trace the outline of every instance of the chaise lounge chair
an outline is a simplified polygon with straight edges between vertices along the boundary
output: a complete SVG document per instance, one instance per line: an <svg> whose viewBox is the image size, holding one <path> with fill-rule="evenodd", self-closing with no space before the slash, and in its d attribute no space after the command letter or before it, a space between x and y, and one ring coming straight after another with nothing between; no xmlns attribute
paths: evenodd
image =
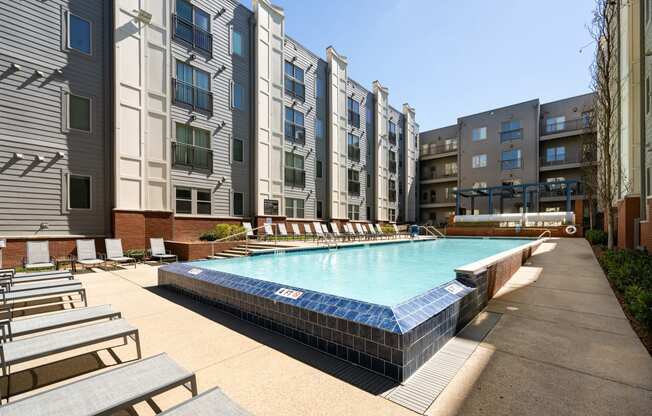
<svg viewBox="0 0 652 416"><path fill-rule="evenodd" d="M136 268L137 262L136 258L125 256L124 254L121 242L121 239L105 239L105 245L107 254L106 256L108 261L110 261L116 264L128 263L133 263L134 268Z"/></svg>
<svg viewBox="0 0 652 416"><path fill-rule="evenodd" d="M24 266L25 270L29 270L49 268L55 268L55 260L49 253L49 241L26 241L26 258L24 262Z"/></svg>
<svg viewBox="0 0 652 416"><path fill-rule="evenodd" d="M71 296L76 295L80 297L79 301L83 302L84 306L88 306L87 303L86 292L80 282L74 280L74 284L41 288L28 290L20 290L10 291L0 290L0 298L2 305L10 310L16 309L20 309L24 310L28 309L41 307L46 305L61 304L59 305L74 304L78 301ZM15 305L19 302L26 302L40 300L46 300L49 299L56 299L53 301L33 306L23 306L16 308ZM69 297L65 301L63 297Z"/></svg>
<svg viewBox="0 0 652 416"><path fill-rule="evenodd" d="M177 255L173 254L166 250L164 240L161 238L150 238L150 246L151 258L157 259L161 262L168 260L172 260L175 262L179 261Z"/></svg>
<svg viewBox="0 0 652 416"><path fill-rule="evenodd" d="M2 274L0 276L0 287L4 287L6 290L10 290L11 286L18 284L32 283L41 282L63 280L72 280L73 276L69 271L65 270L65 271L42 272L23 274L14 272Z"/></svg>
<svg viewBox="0 0 652 416"><path fill-rule="evenodd" d="M216 415L225 416L250 416L250 414L244 410L223 393L220 389L216 387L206 391L182 403L159 414L158 416L212 416Z"/></svg>
<svg viewBox="0 0 652 416"><path fill-rule="evenodd" d="M309 223L304 223L304 236L307 240L308 237L315 239L313 238L316 238L316 234L311 230L310 225Z"/></svg>
<svg viewBox="0 0 652 416"><path fill-rule="evenodd" d="M95 240L76 240L77 256L75 262L85 268L88 267L95 267L104 266L106 263L106 261L98 255L95 249Z"/></svg>
<svg viewBox="0 0 652 416"><path fill-rule="evenodd" d="M293 237L299 238L303 238L305 241L305 236L301 233L299 225L295 223L292 223L291 226L293 233Z"/></svg>
<svg viewBox="0 0 652 416"><path fill-rule="evenodd" d="M242 225L246 232L246 237L249 238L256 238L256 236L254 233L252 226L250 222L242 222Z"/></svg>
<svg viewBox="0 0 652 416"><path fill-rule="evenodd" d="M278 231L280 236L286 238L288 237L286 226L284 223L280 223L276 226L278 226Z"/></svg>
<svg viewBox="0 0 652 416"><path fill-rule="evenodd" d="M197 396L197 384L195 374L181 367L166 354L162 353L158 355L112 369L14 402L8 403L0 407L0 416L64 415L69 416L96 415L110 415L159 394L180 386L190 385L189 389L193 396Z"/></svg>
<svg viewBox="0 0 652 416"><path fill-rule="evenodd" d="M265 223L263 226L264 231L265 235L265 239L272 239L276 236L275 235L272 224L268 223Z"/></svg>

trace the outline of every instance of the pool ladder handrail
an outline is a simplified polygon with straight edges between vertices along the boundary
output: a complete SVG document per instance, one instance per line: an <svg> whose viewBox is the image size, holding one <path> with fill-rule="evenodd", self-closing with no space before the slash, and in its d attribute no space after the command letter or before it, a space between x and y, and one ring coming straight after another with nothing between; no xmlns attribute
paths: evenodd
<svg viewBox="0 0 652 416"><path fill-rule="evenodd" d="M542 239L544 235L548 234L549 237L552 237L552 234L550 230L548 229L547 229L541 233L537 238L537 240Z"/></svg>
<svg viewBox="0 0 652 416"><path fill-rule="evenodd" d="M436 228L432 226L417 225L419 229L423 229L428 233L437 239L441 237L441 238L445 238L447 237ZM430 228L431 228L438 233L440 237L437 236Z"/></svg>
<svg viewBox="0 0 652 416"><path fill-rule="evenodd" d="M215 256L214 244L220 242L230 240L238 236L244 235L245 239L244 238L245 246L245 251L248 253L249 232L255 232L265 227L265 225L260 226L249 230L245 230L236 234L231 235L211 242L211 256ZM274 230L274 234L275 238L274 237L275 246L278 246L278 240L276 230L278 224L271 223L272 229Z"/></svg>

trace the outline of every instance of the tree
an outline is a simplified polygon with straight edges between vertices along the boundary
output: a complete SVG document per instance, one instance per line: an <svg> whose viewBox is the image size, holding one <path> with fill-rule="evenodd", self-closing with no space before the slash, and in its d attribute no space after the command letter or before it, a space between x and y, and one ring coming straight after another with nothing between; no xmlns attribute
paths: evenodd
<svg viewBox="0 0 652 416"><path fill-rule="evenodd" d="M620 169L618 158L618 104L620 99L618 84L620 82L618 74L618 32L617 22L619 10L618 2L611 0L596 0L592 23L589 29L591 35L596 45L595 57L591 69L592 82L591 86L595 94L595 125L597 132L596 142L598 162L596 171L598 204L604 213L607 227L608 241L608 248L613 248L615 223L613 204L617 197L618 188L617 183L617 173Z"/></svg>

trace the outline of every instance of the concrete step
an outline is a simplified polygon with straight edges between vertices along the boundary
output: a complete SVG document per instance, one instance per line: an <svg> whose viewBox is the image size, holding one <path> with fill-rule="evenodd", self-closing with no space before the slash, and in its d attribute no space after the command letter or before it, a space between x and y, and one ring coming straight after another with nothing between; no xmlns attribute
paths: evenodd
<svg viewBox="0 0 652 416"><path fill-rule="evenodd" d="M231 253L227 251L224 252L222 252L215 255L218 256L222 256L220 257L224 258L242 257L245 255L238 253Z"/></svg>

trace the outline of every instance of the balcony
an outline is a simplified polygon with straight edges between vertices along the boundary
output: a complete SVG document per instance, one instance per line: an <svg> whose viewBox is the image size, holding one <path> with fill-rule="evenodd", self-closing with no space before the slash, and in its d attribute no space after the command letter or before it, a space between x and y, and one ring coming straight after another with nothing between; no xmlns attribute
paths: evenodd
<svg viewBox="0 0 652 416"><path fill-rule="evenodd" d="M501 170L505 171L506 170L510 170L521 169L523 164L522 159L523 158L520 158L516 159L512 159L502 160L501 163Z"/></svg>
<svg viewBox="0 0 652 416"><path fill-rule="evenodd" d="M348 194L350 195L359 196L360 194L360 182L356 181L353 181L349 180L348 183Z"/></svg>
<svg viewBox="0 0 652 416"><path fill-rule="evenodd" d="M515 140L521 140L523 137L523 131L522 127L517 129L509 130L500 132L500 141L503 142L507 142Z"/></svg>
<svg viewBox="0 0 652 416"><path fill-rule="evenodd" d="M568 120L560 122L547 124L545 120L542 122L541 129L541 136L551 135L555 135L563 133L574 132L582 132L586 130L590 130L594 127L592 127L591 118L579 118L581 119Z"/></svg>
<svg viewBox="0 0 652 416"><path fill-rule="evenodd" d="M455 195L444 196L442 197L438 197L435 195L431 195L430 198L421 199L420 204L421 208L431 208L450 207L455 205L456 201Z"/></svg>
<svg viewBox="0 0 652 416"><path fill-rule="evenodd" d="M293 142L301 145L305 144L305 129L303 126L297 125L286 121L285 126L285 138Z"/></svg>
<svg viewBox="0 0 652 416"><path fill-rule="evenodd" d="M206 171L213 173L213 151L210 149L183 143L176 142L172 142L173 167L180 167Z"/></svg>
<svg viewBox="0 0 652 416"><path fill-rule="evenodd" d="M296 187L301 188L305 187L305 170L286 166L285 169L285 178L284 182L286 186Z"/></svg>
<svg viewBox="0 0 652 416"><path fill-rule="evenodd" d="M172 86L174 94L174 103L191 107L193 111L198 111L206 113L211 117L213 113L213 94L209 91L204 90L191 84L180 81L176 79L172 79Z"/></svg>
<svg viewBox="0 0 652 416"><path fill-rule="evenodd" d="M421 183L428 183L443 182L456 181L458 176L458 170L450 170L442 172L430 171L422 171L420 178Z"/></svg>
<svg viewBox="0 0 652 416"><path fill-rule="evenodd" d="M457 140L442 144L425 144L421 146L420 158L426 158L430 156L434 156L447 155L453 152L457 152L458 148L458 144Z"/></svg>
<svg viewBox="0 0 652 416"><path fill-rule="evenodd" d="M189 22L182 18L176 15L173 15L173 37L186 43L190 44L192 48L201 51L208 53L208 55L212 57L212 49L213 39L212 34L196 26L191 22Z"/></svg>
<svg viewBox="0 0 652 416"><path fill-rule="evenodd" d="M562 156L558 155L553 159L549 159L545 156L541 157L540 162L540 170L547 171L547 170L568 169L580 167L584 165L597 163L597 155L595 151L581 152L582 151L574 153L567 153Z"/></svg>
<svg viewBox="0 0 652 416"><path fill-rule="evenodd" d="M571 197L583 196L584 192L583 188L580 183L569 185L564 185L556 184L553 182L547 184L548 189L539 191L539 196L540 200L544 201L558 201L565 200L567 187L570 187Z"/></svg>

